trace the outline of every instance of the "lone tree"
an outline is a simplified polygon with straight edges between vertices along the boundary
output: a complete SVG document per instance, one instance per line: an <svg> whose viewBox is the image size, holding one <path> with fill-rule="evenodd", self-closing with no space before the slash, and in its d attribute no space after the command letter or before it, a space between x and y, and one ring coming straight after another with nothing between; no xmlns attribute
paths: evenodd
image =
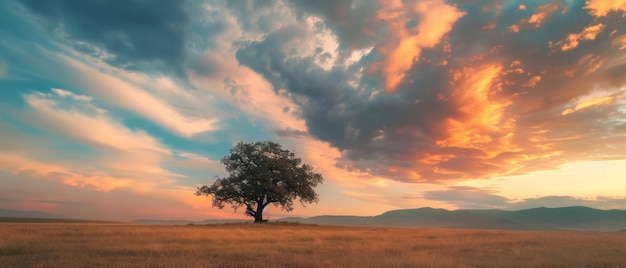
<svg viewBox="0 0 626 268"><path fill-rule="evenodd" d="M298 198L303 206L309 203L318 202L318 194L314 191L314 187L323 182L322 175L312 172L313 168L309 165L301 163L301 159L296 157L293 152L282 149L280 144L268 141L251 143L239 142L230 150L230 154L221 159L230 176L223 178L217 177L216 181L210 186L205 185L197 189L196 195L213 195L213 206L221 209L228 204L236 211L239 207L246 206L245 214L255 219L254 223L263 222L263 211L270 203L280 207L287 212L293 210L293 200Z"/></svg>

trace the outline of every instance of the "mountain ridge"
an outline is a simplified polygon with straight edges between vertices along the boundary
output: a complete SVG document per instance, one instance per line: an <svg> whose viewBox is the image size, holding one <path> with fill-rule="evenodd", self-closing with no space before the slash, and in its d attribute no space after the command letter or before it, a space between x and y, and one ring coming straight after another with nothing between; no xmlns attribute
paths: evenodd
<svg viewBox="0 0 626 268"><path fill-rule="evenodd" d="M407 227L440 228L490 229L531 230L568 230L591 231L618 231L626 228L626 210L603 210L581 206L571 206L569 207L549 208L545 207L517 210L499 210L495 209L483 210L474 210L470 209L452 210L429 208L404 209L388 211L376 216L316 216L308 218L294 217L279 219L279 221L290 221L315 224L356 226Z"/></svg>

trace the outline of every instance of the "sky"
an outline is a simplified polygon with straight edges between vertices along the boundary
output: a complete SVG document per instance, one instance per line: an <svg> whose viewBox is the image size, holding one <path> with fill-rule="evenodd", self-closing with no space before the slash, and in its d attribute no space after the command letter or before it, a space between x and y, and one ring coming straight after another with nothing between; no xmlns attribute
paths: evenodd
<svg viewBox="0 0 626 268"><path fill-rule="evenodd" d="M377 215L389 210L424 207L452 209L518 209L583 205L603 209L626 209L626 0L561 0L557 1L471 0L189 0L181 1L9 0L0 3L0 208L49 212L71 218L116 220L244 218L242 211L212 208L210 197L194 196L195 189L227 175L220 161L238 141L274 141L293 151L326 179L317 189L320 201L287 213L274 206L266 210L267 217L330 215Z"/></svg>

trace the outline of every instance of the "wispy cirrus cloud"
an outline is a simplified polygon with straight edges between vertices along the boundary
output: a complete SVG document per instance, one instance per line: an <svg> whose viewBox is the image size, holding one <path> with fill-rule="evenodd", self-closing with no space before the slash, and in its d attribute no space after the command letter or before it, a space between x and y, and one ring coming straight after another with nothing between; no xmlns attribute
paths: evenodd
<svg viewBox="0 0 626 268"><path fill-rule="evenodd" d="M177 205L181 211L211 207L193 198L193 180L183 183L189 177L173 170L184 169L218 172L222 170L216 161L207 157L179 150L173 150L145 131L127 128L118 117L100 106L94 97L75 93L64 89L52 88L49 93L31 92L23 96L26 103L33 111L15 113L16 118L23 119L25 124L43 134L33 135L24 135L14 126L3 123L1 132L5 138L0 144L0 175L5 183L6 189L15 189L19 192L25 192L24 184L52 184L51 188L63 188L74 187L74 194L57 196L42 192L36 186L29 189L34 195L44 195L59 202L29 201L28 196L22 196L20 200L1 204L20 209L33 209L83 217L98 219L106 209L96 213L63 203L72 200L72 195L78 195L84 207L93 209L104 204L92 196L101 196L105 193L110 196L123 195L127 202L134 202L131 207L150 207L138 200L145 199ZM165 209L149 210L149 214L123 209L112 218L125 220L140 216L177 215L181 213ZM210 209L200 215L210 216L214 212ZM111 206L122 205L109 202Z"/></svg>
<svg viewBox="0 0 626 268"><path fill-rule="evenodd" d="M204 132L209 132L218 129L217 118L210 107L211 101L210 95L198 93L194 94L184 89L168 78L164 77L158 77L154 78L139 74L127 73L121 70L109 69L110 73L105 72L107 66L93 66L69 57L60 58L66 65L71 73L70 79L83 90L114 106L131 111L158 124L179 135L189 137Z"/></svg>
<svg viewBox="0 0 626 268"><path fill-rule="evenodd" d="M54 89L52 94L36 92L25 96L26 103L35 110L31 121L45 131L53 133L61 137L78 142L78 147L68 143L66 149L69 153L74 150L81 150L79 145L104 153L103 157L92 156L96 162L91 167L77 168L93 175L83 177L67 168L66 172L70 175L62 178L63 182L71 185L89 187L106 191L121 187L128 188L140 189L161 183L171 183L172 177L181 176L160 168L160 163L172 154L170 150L153 137L142 131L131 130L116 120L104 109L100 108L92 102L90 97L83 95L78 95L66 90ZM138 180L133 180L138 174L144 175ZM90 168L95 168L95 172L89 172ZM149 175L154 177L146 180ZM66 162L71 159L61 159Z"/></svg>

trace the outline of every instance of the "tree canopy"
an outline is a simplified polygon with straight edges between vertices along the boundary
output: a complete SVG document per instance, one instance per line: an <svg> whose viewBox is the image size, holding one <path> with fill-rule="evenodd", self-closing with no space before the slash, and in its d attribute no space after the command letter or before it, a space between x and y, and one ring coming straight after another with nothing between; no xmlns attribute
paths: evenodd
<svg viewBox="0 0 626 268"><path fill-rule="evenodd" d="M280 144L269 141L251 143L239 142L230 150L230 154L221 159L221 160L230 176L223 178L217 177L215 182L210 186L205 185L197 189L196 195L213 195L213 206L221 209L230 204L235 211L245 205L247 216L254 217L255 222L263 222L263 211L270 203L280 207L286 211L293 211L293 200L298 199L303 206L309 203L318 202L318 195L313 188L324 181L322 175L313 172L313 168L309 165L302 163L301 159L295 156L294 152L283 149Z"/></svg>

